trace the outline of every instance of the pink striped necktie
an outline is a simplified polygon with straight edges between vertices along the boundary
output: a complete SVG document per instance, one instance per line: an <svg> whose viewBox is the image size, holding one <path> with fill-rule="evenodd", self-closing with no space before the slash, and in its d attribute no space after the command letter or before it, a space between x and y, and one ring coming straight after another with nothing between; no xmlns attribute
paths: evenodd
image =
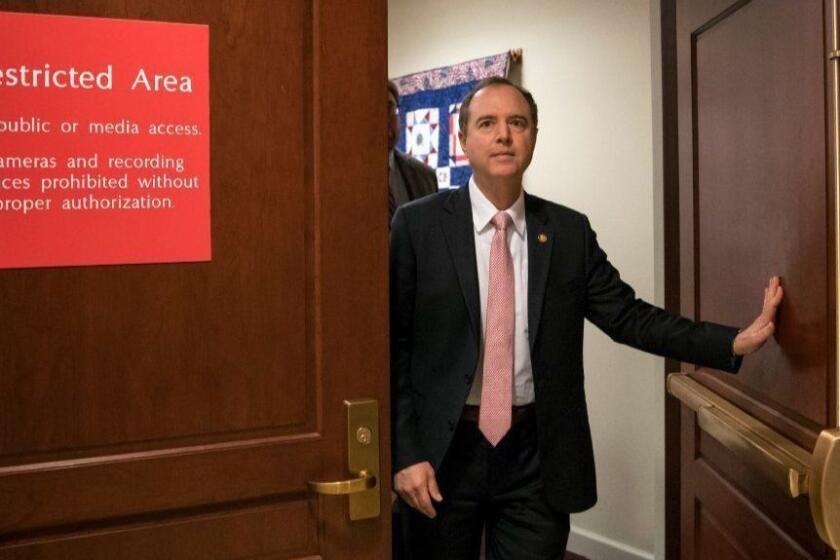
<svg viewBox="0 0 840 560"><path fill-rule="evenodd" d="M515 299L513 261L508 245L506 232L512 221L510 215L503 211L497 213L491 221L496 229L492 241L490 256L483 369L483 380L479 416L479 428L490 443L495 447L511 427L512 398L512 383L514 328L514 305Z"/></svg>

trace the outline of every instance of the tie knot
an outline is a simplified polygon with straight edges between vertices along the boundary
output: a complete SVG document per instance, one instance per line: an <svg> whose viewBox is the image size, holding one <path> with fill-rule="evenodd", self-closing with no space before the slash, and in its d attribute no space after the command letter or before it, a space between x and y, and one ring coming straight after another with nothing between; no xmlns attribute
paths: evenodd
<svg viewBox="0 0 840 560"><path fill-rule="evenodd" d="M494 226L497 230L506 231L507 227L513 222L509 214L505 211L501 211L496 214L491 220Z"/></svg>

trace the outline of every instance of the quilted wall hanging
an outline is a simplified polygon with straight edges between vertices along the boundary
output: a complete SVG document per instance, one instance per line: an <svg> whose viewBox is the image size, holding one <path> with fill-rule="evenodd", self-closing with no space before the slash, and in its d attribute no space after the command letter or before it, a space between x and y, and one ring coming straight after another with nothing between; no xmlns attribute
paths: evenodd
<svg viewBox="0 0 840 560"><path fill-rule="evenodd" d="M508 77L511 61L518 61L522 50L516 50L398 77L393 79L399 91L400 135L397 145L398 149L435 169L440 188L454 188L466 184L472 171L458 141L458 121L462 99L479 81L492 76Z"/></svg>

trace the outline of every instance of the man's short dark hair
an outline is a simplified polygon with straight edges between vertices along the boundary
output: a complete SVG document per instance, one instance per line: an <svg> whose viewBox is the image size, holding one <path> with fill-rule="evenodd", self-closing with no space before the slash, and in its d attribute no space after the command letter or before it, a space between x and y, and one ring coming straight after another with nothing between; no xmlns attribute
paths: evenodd
<svg viewBox="0 0 840 560"><path fill-rule="evenodd" d="M399 93L398 89L396 85L392 80L388 80L387 85L388 91L392 94L394 98L397 103L399 102Z"/></svg>
<svg viewBox="0 0 840 560"><path fill-rule="evenodd" d="M491 86L502 85L510 86L517 90L525 99L529 107L532 124L535 130L537 129L538 119L538 110L537 105L531 93L526 89L519 85L514 83L507 79L502 77L491 77L483 80L476 85L464 98L460 109L459 120L459 127L462 133L466 134L469 117L469 111L471 102L474 96L481 90Z"/></svg>

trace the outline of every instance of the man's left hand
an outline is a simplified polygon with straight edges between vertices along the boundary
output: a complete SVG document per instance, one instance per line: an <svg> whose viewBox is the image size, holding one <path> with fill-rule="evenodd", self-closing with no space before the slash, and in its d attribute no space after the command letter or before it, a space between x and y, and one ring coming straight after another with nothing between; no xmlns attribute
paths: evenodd
<svg viewBox="0 0 840 560"><path fill-rule="evenodd" d="M770 279L768 286L764 292L763 309L759 316L736 336L733 342L733 351L735 355L746 355L758 350L775 331L775 316L777 309L783 298L783 290L778 275Z"/></svg>

